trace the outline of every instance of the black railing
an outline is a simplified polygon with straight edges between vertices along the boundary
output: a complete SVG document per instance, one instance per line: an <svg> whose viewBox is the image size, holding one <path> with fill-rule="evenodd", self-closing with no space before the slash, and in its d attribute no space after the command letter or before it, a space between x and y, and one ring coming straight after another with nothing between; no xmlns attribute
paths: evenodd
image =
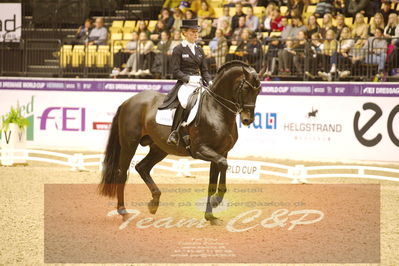
<svg viewBox="0 0 399 266"><path fill-rule="evenodd" d="M362 40L369 43L366 47L350 45L350 49L346 49L348 40L337 41L327 45L326 40L315 40L310 41L288 40L294 43L293 48L286 44L286 40L279 40L279 45L271 41L248 44L240 43L236 46L218 45L212 45L205 41L203 48L207 56L206 60L211 74L216 74L218 68L225 62L238 59L246 62L263 74L263 78L273 80L355 80L368 81L377 79L390 81L394 79L399 68L399 38L391 38L386 48L383 45L382 39ZM112 41L109 45L94 46L90 45L62 45L60 40L32 39L22 39L19 44L3 41L0 45L0 75L9 76L96 77L112 77L122 78L127 77L144 78L172 78L171 67L171 50L160 50L155 47L150 51L140 51L140 48L133 51L122 50L129 41L119 40ZM112 70L117 67L121 68L119 74L125 67L130 67L128 75L112 75ZM315 45L316 41L320 44L325 44L319 46Z"/></svg>

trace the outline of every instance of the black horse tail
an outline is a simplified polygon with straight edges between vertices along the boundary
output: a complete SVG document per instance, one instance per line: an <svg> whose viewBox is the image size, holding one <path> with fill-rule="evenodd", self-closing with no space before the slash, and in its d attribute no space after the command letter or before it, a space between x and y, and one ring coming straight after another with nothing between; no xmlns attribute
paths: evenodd
<svg viewBox="0 0 399 266"><path fill-rule="evenodd" d="M119 126L118 119L121 107L119 107L113 119L110 133L107 145L104 159L103 164L102 174L102 178L101 182L99 186L99 191L101 195L113 198L116 196L117 190L117 185L125 182L125 180L120 180L119 167L119 159L121 147L119 141Z"/></svg>

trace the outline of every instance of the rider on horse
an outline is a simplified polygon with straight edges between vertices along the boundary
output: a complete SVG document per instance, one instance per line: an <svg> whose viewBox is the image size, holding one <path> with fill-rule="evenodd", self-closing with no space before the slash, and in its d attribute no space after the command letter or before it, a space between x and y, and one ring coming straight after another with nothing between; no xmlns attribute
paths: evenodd
<svg viewBox="0 0 399 266"><path fill-rule="evenodd" d="M185 106L180 103L179 98L184 96L179 95L192 94L189 85L192 87L199 87L203 85L207 86L211 85L211 77L208 71L205 54L201 47L197 46L195 43L198 38L198 32L200 28L198 24L197 20L183 20L181 28L185 40L180 44L174 48L172 56L172 72L174 77L178 80L176 84L166 97L159 109L168 109L177 108L175 112L172 128L167 143L173 145L177 145L178 141L178 133L182 120Z"/></svg>

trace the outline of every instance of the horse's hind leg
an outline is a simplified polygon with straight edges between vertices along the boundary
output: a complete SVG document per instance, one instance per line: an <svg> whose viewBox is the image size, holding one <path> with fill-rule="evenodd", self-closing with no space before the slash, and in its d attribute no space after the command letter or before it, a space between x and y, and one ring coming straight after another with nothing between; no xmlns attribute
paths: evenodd
<svg viewBox="0 0 399 266"><path fill-rule="evenodd" d="M119 160L119 170L118 174L121 175L121 179L119 179L123 181L118 184L117 185L117 197L118 201L117 206L118 213L122 216L124 220L128 219L129 215L126 211L124 200L124 191L125 185L127 178L128 170L130 166L131 161L136 151L137 147L139 143L137 142L132 142L128 143L124 144L126 145L121 145L121 148Z"/></svg>
<svg viewBox="0 0 399 266"><path fill-rule="evenodd" d="M155 145L152 145L149 152L144 159L137 164L135 168L142 178L148 187L152 194L153 199L149 202L148 206L150 213L155 214L158 208L161 192L155 183L150 175L150 171L156 164L164 159L168 154Z"/></svg>

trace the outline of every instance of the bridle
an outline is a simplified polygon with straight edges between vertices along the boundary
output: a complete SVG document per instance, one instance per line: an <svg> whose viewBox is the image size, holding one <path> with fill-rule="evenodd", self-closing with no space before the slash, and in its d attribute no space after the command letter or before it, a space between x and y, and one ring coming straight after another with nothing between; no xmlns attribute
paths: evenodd
<svg viewBox="0 0 399 266"><path fill-rule="evenodd" d="M255 108L255 104L243 104L242 93L242 91L245 83L246 84L253 90L258 90L262 86L260 85L256 87L254 86L248 81L244 77L241 81L236 91L236 93L233 101L228 100L209 89L209 87L204 87L205 91L211 96L221 105L229 111L235 114L241 113L244 109L251 108ZM230 108L227 104L234 106L233 108Z"/></svg>

